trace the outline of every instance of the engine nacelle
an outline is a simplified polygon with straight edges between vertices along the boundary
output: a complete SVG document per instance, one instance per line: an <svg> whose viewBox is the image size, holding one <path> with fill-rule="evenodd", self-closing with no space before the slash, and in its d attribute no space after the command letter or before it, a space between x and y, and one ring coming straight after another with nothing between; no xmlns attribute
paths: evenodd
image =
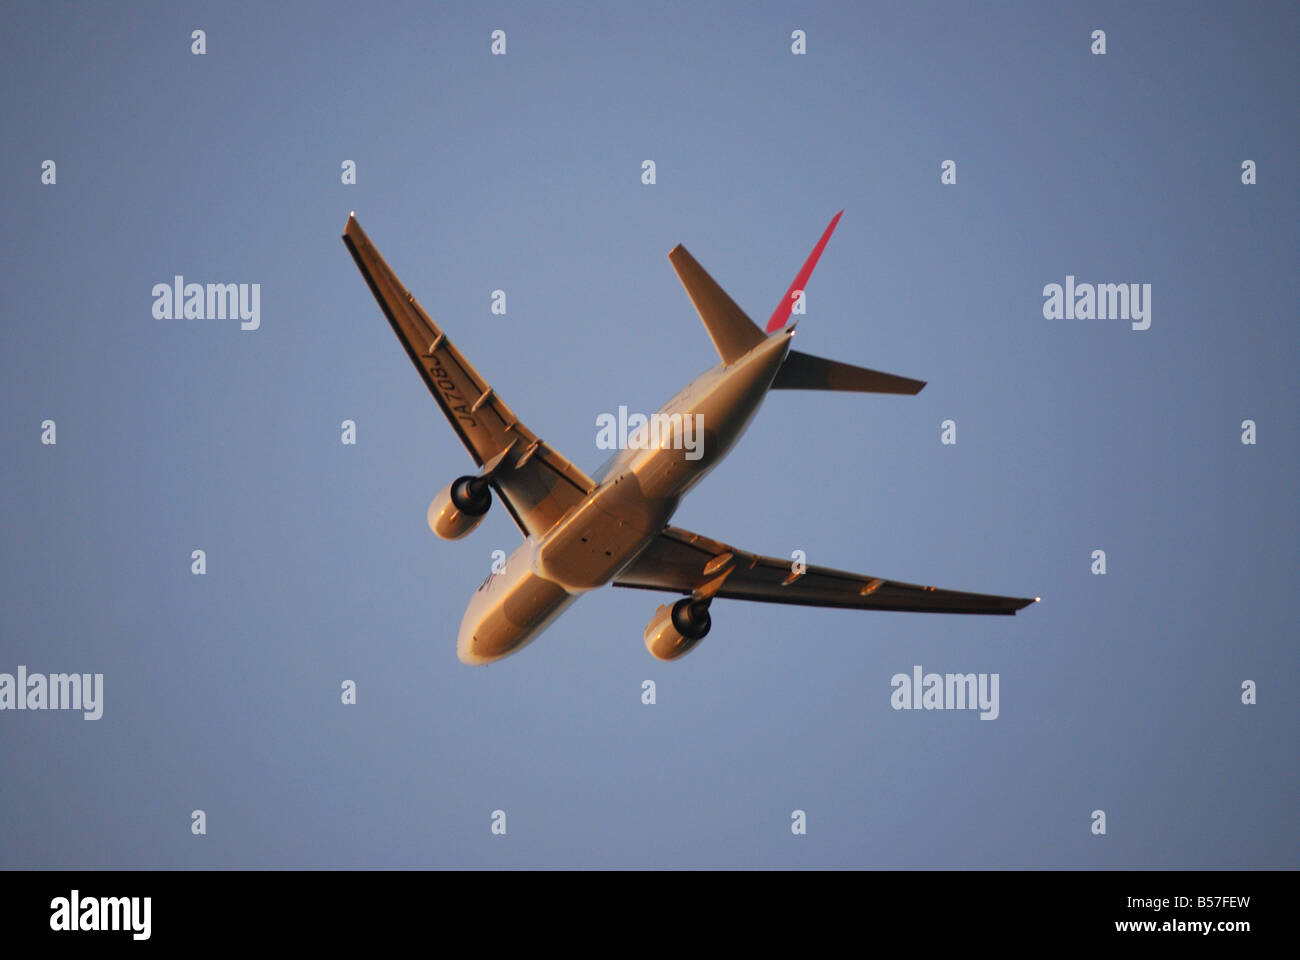
<svg viewBox="0 0 1300 960"><path fill-rule="evenodd" d="M452 482L434 498L428 509L427 519L430 529L441 538L451 540L463 538L477 527L491 506L491 494L488 481L481 477L463 476Z"/></svg>
<svg viewBox="0 0 1300 960"><path fill-rule="evenodd" d="M660 606L645 630L645 645L651 655L663 662L679 659L695 647L707 634L711 625L711 618L708 612L709 600L684 598L671 605L665 604Z"/></svg>

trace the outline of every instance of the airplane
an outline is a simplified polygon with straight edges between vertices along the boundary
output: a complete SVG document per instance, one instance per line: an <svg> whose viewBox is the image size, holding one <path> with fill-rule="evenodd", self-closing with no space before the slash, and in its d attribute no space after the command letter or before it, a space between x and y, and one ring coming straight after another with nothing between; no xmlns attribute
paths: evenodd
<svg viewBox="0 0 1300 960"><path fill-rule="evenodd" d="M429 528L442 539L459 540L477 527L497 497L525 538L499 571L489 574L470 599L456 639L461 663L482 666L516 653L550 626L579 596L606 584L682 595L675 602L659 605L643 634L648 652L658 660L674 661L693 650L711 629L710 605L715 598L890 611L1012 615L1039 599L961 592L861 575L755 554L669 524L682 498L721 461L740 438L770 390L814 390L916 395L926 383L791 350L796 324L786 324L843 211L830 222L765 327L760 329L680 244L667 255L721 359L661 407L659 437L644 431L645 424L591 477L526 427L401 283L351 213L341 237L390 324L437 403L479 470L456 478L437 494L426 511ZM703 435L693 454L676 430L689 423L703 424Z"/></svg>

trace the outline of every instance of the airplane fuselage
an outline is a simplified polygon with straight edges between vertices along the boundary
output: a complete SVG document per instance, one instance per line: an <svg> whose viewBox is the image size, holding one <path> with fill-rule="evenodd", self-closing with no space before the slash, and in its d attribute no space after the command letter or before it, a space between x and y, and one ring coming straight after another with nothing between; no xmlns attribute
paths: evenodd
<svg viewBox="0 0 1300 960"><path fill-rule="evenodd" d="M507 558L502 572L491 574L472 596L461 624L457 644L458 659L467 664L487 664L519 650L552 623L581 594L609 583L620 571L634 561L666 527L684 495L723 459L748 427L789 351L793 328L768 337L734 363L717 365L698 377L663 406L658 414L702 424L703 434L692 457L665 433L659 446L643 449L631 444L617 455L595 489L542 537L530 536Z"/></svg>

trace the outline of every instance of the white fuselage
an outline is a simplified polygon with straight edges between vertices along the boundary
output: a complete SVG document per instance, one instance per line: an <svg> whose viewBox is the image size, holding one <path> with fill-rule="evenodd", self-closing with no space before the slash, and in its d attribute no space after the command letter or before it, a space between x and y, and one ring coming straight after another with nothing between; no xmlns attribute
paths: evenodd
<svg viewBox="0 0 1300 960"><path fill-rule="evenodd" d="M768 337L731 365L719 364L695 379L662 407L658 413L669 418L679 415L703 426L697 451L675 446L671 432L663 433L659 447L643 449L631 445L617 454L593 491L541 537L530 536L507 558L503 572L491 574L472 596L461 625L457 645L458 659L467 664L487 664L513 653L535 638L584 592L605 585L634 560L668 524L683 496L724 458L751 422L788 352L792 329Z"/></svg>

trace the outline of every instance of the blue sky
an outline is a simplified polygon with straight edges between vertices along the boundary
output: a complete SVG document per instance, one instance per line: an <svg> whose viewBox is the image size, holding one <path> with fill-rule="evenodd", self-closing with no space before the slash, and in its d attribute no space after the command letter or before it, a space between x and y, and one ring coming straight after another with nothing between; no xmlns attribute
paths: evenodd
<svg viewBox="0 0 1300 960"><path fill-rule="evenodd" d="M1296 438L1297 9L1289 4L998 5L656 4L194 5L9 4L3 36L5 230L0 419L8 451L0 481L0 671L103 672L104 718L52 712L0 712L0 866L1294 867L1297 863ZM397 343L338 237L351 209L404 282L531 429L588 471L599 465L594 418L619 406L650 412L717 358L664 255L681 241L752 316L764 322L832 214L846 211L810 285L799 349L929 381L919 397L775 393L730 458L684 501L675 523L745 548L878 576L1045 599L1014 619L887 614L717 602L712 634L680 663L651 660L640 636L660 597L610 588L587 596L521 654L483 670L458 664L454 637L469 595L519 533L498 507L466 542L439 542L424 525L428 500L472 465ZM1000 674L1000 716L890 708L890 677L913 668ZM261 329L221 320L155 320L150 289L178 274L197 282L261 283ZM1152 323L1043 319L1043 286L1078 281L1152 284ZM489 313L492 290L508 292L507 316ZM190 575L191 550L206 550L208 574ZM507 836L489 833L492 810L507 811ZM808 835L791 835L792 810L807 811ZM207 836L190 834L193 809L207 812ZM357 705L340 704L341 681L357 682ZM958 443L940 444L942 420L957 421ZM342 420L357 422L357 445L340 444ZM807 31L807 55L791 55L793 29ZM44 419L57 421L57 445L39 442ZM1091 834L1092 810L1106 810L1107 835ZM190 54L192 30L206 31L207 54ZM1257 422L1258 443L1240 443L1242 420ZM1242 681L1258 683L1258 704L1241 704ZM1106 550L1107 575L1090 573L1093 550ZM340 184L342 161L357 162L357 184ZM1241 184L1244 159L1257 162L1258 184ZM45 159L57 161L57 184L39 182ZM640 703L643 680L657 682L657 704ZM488 52L498 27L508 54Z"/></svg>

